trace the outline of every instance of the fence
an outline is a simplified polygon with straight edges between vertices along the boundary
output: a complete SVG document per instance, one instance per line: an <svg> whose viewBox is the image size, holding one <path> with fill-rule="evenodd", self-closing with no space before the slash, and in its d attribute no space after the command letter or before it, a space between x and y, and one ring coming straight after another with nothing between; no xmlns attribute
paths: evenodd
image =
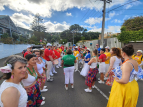
<svg viewBox="0 0 143 107"><path fill-rule="evenodd" d="M104 47L107 46L111 47L110 48L114 47L118 47L121 48L122 47L122 43L118 41L119 40L115 37L116 38L110 38L104 39ZM99 44L100 46L100 40L91 40L93 41L88 41L84 42L84 45L89 48L93 50L94 49L96 48L96 44ZM83 43L78 43L77 42L78 46L83 45ZM92 43L92 46L89 45Z"/></svg>
<svg viewBox="0 0 143 107"><path fill-rule="evenodd" d="M0 43L0 59L1 59L5 57L7 57L11 55L20 53L25 49L27 48L28 44L14 44L16 45L10 44L6 44Z"/></svg>

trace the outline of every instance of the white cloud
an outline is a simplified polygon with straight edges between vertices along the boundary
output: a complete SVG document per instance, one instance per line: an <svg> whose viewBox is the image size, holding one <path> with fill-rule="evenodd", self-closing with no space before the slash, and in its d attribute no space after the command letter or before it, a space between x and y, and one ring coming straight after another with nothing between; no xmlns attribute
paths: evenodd
<svg viewBox="0 0 143 107"><path fill-rule="evenodd" d="M110 32L115 33L119 33L120 31L121 26L108 26L108 28L105 28L105 33ZM94 25L93 29L92 29L88 31L97 32L101 32L102 28L98 28L95 26Z"/></svg>
<svg viewBox="0 0 143 107"><path fill-rule="evenodd" d="M95 32L101 32L101 29L103 28L98 28L95 26L90 30L88 31Z"/></svg>
<svg viewBox="0 0 143 107"><path fill-rule="evenodd" d="M133 2L130 4L124 6L126 10L127 9L128 9L134 6L136 6L142 4L142 2L135 0L137 1L133 0L136 2Z"/></svg>
<svg viewBox="0 0 143 107"><path fill-rule="evenodd" d="M67 12L66 15L68 16L72 16L72 14Z"/></svg>
<svg viewBox="0 0 143 107"><path fill-rule="evenodd" d="M122 23L122 21L117 19L113 20L112 22L118 23Z"/></svg>
<svg viewBox="0 0 143 107"><path fill-rule="evenodd" d="M111 18L115 16L117 14L114 12L110 12L109 14L109 18Z"/></svg>
<svg viewBox="0 0 143 107"><path fill-rule="evenodd" d="M46 29L47 27L47 32L61 32L67 29L69 29L70 25L65 22L61 23L53 23L50 21L49 21L45 23Z"/></svg>
<svg viewBox="0 0 143 107"><path fill-rule="evenodd" d="M85 20L84 22L89 24L92 25L96 24L97 23L101 23L102 19L103 18L99 18L95 17L95 18L90 17L90 18Z"/></svg>
<svg viewBox="0 0 143 107"><path fill-rule="evenodd" d="M129 4L129 5L126 6L125 9L128 9L132 7L133 6Z"/></svg>
<svg viewBox="0 0 143 107"><path fill-rule="evenodd" d="M95 4L93 5L87 0L0 0L0 9L1 11L5 9L5 5L6 6L13 10L17 12L21 12L23 11L28 12L34 14L38 13L43 17L50 17L52 16L52 12L55 11L66 11L68 9L74 8L74 7L79 9L88 8L93 9L93 8L97 10L98 12L98 10L102 10L103 6L104 5L99 5L100 3L103 4L103 1L96 1L95 3L95 0L91 0L92 4L93 3ZM113 0L113 1L114 2L109 5L108 3L107 6L108 7L110 8L116 5L122 4L130 0L118 0L118 2L115 1L117 0Z"/></svg>
<svg viewBox="0 0 143 107"><path fill-rule="evenodd" d="M119 33L120 31L121 26L107 26L109 27L105 29L105 33L110 32L115 33Z"/></svg>
<svg viewBox="0 0 143 107"><path fill-rule="evenodd" d="M28 15L24 15L21 13L15 13L10 17L13 21L18 27L22 27L28 29L30 28L30 24L31 24L33 20L33 16L29 15L28 17Z"/></svg>

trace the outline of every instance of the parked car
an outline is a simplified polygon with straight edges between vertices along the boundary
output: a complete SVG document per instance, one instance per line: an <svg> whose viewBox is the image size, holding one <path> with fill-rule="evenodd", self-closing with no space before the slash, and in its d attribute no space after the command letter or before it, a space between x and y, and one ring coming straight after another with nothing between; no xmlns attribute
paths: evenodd
<svg viewBox="0 0 143 107"><path fill-rule="evenodd" d="M35 49L39 49L43 47L42 45L33 45L32 47L32 51ZM27 50L28 49L26 49L22 51L23 56L24 58L24 55Z"/></svg>

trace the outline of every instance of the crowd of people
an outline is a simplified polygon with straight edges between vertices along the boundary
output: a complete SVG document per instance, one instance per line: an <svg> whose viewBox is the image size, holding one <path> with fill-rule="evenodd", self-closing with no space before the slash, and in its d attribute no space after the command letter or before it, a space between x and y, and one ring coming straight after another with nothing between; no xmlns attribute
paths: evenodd
<svg viewBox="0 0 143 107"><path fill-rule="evenodd" d="M114 47L110 49L109 45L104 48L99 48L99 44L96 44L96 48L92 51L84 45L82 46L78 46L74 45L69 47L51 45L50 43L44 44L42 49L36 49L32 50L32 46L27 46L27 53L26 51L23 57L17 55L13 55L7 58L5 62L5 66L0 68L0 71L4 73L2 77L4 80L0 87L0 107L39 107L45 104L45 97L42 97L42 92L48 92L47 86L45 86L45 81L50 82L54 81L53 75L57 74L55 67L56 68L64 67L63 68L65 79L65 89L68 91L70 82L71 88L74 88L74 72L79 72L81 76L85 77L85 84L88 88L83 90L86 92L92 92L92 88L96 88L95 81L98 80L98 83L108 85L112 87L111 89L110 96L108 102L107 107L135 107L138 99L139 91L137 80L139 79L143 79L143 72L141 68L143 61L142 50L138 50L136 55L134 51L133 45L129 44L130 45L125 45L122 49ZM97 79L96 77L99 72L100 78ZM83 68L80 72L79 68ZM9 103L6 102L9 101Z"/></svg>

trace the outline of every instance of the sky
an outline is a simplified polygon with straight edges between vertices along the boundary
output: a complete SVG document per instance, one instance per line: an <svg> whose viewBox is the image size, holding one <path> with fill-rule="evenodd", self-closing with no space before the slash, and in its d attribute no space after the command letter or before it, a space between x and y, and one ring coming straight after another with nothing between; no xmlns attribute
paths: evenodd
<svg viewBox="0 0 143 107"><path fill-rule="evenodd" d="M89 31L97 32L101 32L102 24L102 19L103 1L99 0L0 0L0 15L9 15L15 24L17 26L22 27L28 29L30 29L30 25L32 22L35 14L39 13L41 17L43 20L43 22L47 29L47 32L61 32L65 30L69 29L70 26L74 24L78 24L83 27L87 29ZM120 33L120 29L125 20L126 20L132 17L141 16L143 15L143 0L112 0L112 2L106 4L105 31L105 33L109 32L116 33Z"/></svg>

